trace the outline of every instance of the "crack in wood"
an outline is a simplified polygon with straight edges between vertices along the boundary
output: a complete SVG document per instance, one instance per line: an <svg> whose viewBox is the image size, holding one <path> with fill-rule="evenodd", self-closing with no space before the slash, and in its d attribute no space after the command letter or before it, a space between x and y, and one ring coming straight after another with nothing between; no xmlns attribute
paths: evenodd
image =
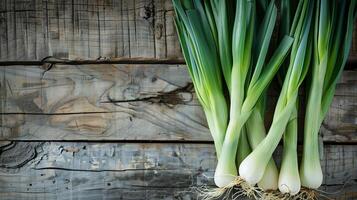
<svg viewBox="0 0 357 200"><path fill-rule="evenodd" d="M55 65L54 63L49 63L47 67L44 68L46 69L42 72L41 77L41 81L43 79L46 73L47 72L51 70ZM44 64L43 66L45 66Z"/></svg>
<svg viewBox="0 0 357 200"><path fill-rule="evenodd" d="M167 92L159 92L159 94L152 96L140 98L124 100L118 100L112 99L108 94L107 97L109 101L102 101L99 103L111 103L115 105L119 103L120 103L140 102L145 101L155 103L160 103L173 105L182 104L192 101L193 85L192 83L188 83L186 86L177 88L177 89ZM188 99L183 99L179 94L182 93L190 93L192 97L187 100Z"/></svg>
<svg viewBox="0 0 357 200"><path fill-rule="evenodd" d="M76 65L97 64L160 64L164 65L171 64L184 65L185 61L182 59L149 59L142 58L136 57L138 58L133 57L133 58L127 58L120 59L122 58L114 59L116 58L111 59L109 58L103 59L83 60L79 60L57 59L59 58L44 60L46 61L30 61L32 60L26 61L0 61L0 66L22 65L40 65L49 64L70 65Z"/></svg>
<svg viewBox="0 0 357 200"><path fill-rule="evenodd" d="M131 168L123 169L101 169L97 170L91 169L78 169L72 168L54 167L40 167L38 168L33 168L31 169L38 170L57 170L68 171L87 172L125 172L134 171L132 172L141 171L181 171L185 170L184 168L174 169L161 169L157 168L153 169L147 168L141 168L129 169Z"/></svg>
<svg viewBox="0 0 357 200"><path fill-rule="evenodd" d="M148 140L138 139L126 140L124 139L120 140L116 139L104 140L65 140L61 139L55 140L54 138L53 142L57 142L76 143L80 143L85 141L87 143L108 144L114 144L112 143L119 144L214 144L213 141L209 140L162 140L152 139L154 140L146 139ZM15 139L13 140L0 140L1 141L22 142L26 143L29 142L48 142L48 140L40 140L36 139L28 140Z"/></svg>
<svg viewBox="0 0 357 200"><path fill-rule="evenodd" d="M96 112L97 111L93 112L77 112L59 113L50 113L32 112L28 112L30 113L24 112L14 112L0 113L0 115L37 115L52 116L69 115L80 115L97 114L106 114L115 113L119 113L122 111L100 111ZM1 124L0 126L1 128Z"/></svg>
<svg viewBox="0 0 357 200"><path fill-rule="evenodd" d="M186 64L185 60L181 58L175 59L168 59L142 58L138 57L124 58L112 58L104 57L99 57L100 59L97 58L95 59L72 60L68 59L53 58L53 60L49 59L44 61L29 60L17 61L13 60L7 61L0 61L0 66L23 65L39 65L50 64L74 65L97 64L162 64L164 65L169 64L173 64L184 65ZM357 62L357 58L352 58L347 61L345 70L356 70Z"/></svg>
<svg viewBox="0 0 357 200"><path fill-rule="evenodd" d="M0 156L2 151L3 152L14 147L11 147L16 143L12 141L9 141L11 142L5 143L5 145L0 146Z"/></svg>

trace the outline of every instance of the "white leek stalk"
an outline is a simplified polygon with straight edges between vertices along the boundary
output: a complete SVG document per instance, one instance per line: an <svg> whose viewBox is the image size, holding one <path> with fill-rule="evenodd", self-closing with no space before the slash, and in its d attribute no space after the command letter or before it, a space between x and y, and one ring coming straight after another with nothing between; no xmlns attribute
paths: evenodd
<svg viewBox="0 0 357 200"><path fill-rule="evenodd" d="M279 176L279 189L281 193L287 193L291 195L295 195L300 191L301 185L298 166L297 149L298 125L298 118L297 120L298 112L298 101L296 107L293 111L283 136L283 153L281 166ZM279 33L280 37L291 32L291 12L293 9L290 0L281 0L281 10L282 15L280 29ZM283 66L281 72L278 76L279 80L283 80L288 66Z"/></svg>
<svg viewBox="0 0 357 200"><path fill-rule="evenodd" d="M319 129L331 103L337 82L341 74L348 57L349 52L351 45L354 22L357 14L356 4L356 0L346 1L318 0L316 10L314 37L314 60L312 74L312 78L309 90L305 119L304 136L304 142L302 160L300 171L300 175L303 186L315 189L321 186L323 179L323 175L320 163L318 137Z"/></svg>
<svg viewBox="0 0 357 200"><path fill-rule="evenodd" d="M279 175L279 188L280 192L284 193L288 193L292 195L296 194L300 191L301 185L299 173L298 163L297 150L298 130L297 111L297 103L296 106L287 125L284 135L284 145L282 161L281 167Z"/></svg>
<svg viewBox="0 0 357 200"><path fill-rule="evenodd" d="M212 21L216 22L214 28L217 32L217 46L218 46L221 63L222 70L227 87L230 95L232 93L231 82L232 74L231 76L232 70L232 23L230 19L231 15L235 16L231 9L235 8L228 8L234 4L232 0L210 0L210 7L206 5L206 10L212 10ZM236 159L237 165L251 152L248 142L246 133L243 127L242 137L239 139L238 144ZM209 6L209 3L204 4Z"/></svg>
<svg viewBox="0 0 357 200"><path fill-rule="evenodd" d="M262 116L264 113L264 108L262 112L261 107L262 102L257 102L258 106L256 106L246 124L246 125L248 132L248 137L250 146L254 149L258 146L261 141L265 138L266 134L263 117ZM258 182L258 186L264 190L276 190L278 187L278 179L279 175L278 170L272 157L269 161L267 166L264 172L262 179Z"/></svg>

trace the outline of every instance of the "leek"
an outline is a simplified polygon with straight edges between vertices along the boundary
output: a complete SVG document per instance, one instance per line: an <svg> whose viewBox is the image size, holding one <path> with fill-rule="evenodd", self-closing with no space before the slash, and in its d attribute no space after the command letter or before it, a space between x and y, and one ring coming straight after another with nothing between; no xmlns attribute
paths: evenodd
<svg viewBox="0 0 357 200"><path fill-rule="evenodd" d="M254 150L265 137L266 136L266 132L263 119L265 108L264 109L265 93L261 100L258 101L257 106L253 109L252 113L246 123L246 125L249 135L248 133L249 144ZM271 158L264 172L262 179L258 182L258 186L263 189L266 190L276 190L278 187L278 170L273 159Z"/></svg>
<svg viewBox="0 0 357 200"><path fill-rule="evenodd" d="M233 14L231 10L227 8L235 3L231 0L210 0L206 7L212 9L213 17L212 21L216 22L214 23L215 27L213 29L217 31L217 40L216 40L219 51L219 55L221 63L222 72L228 89L229 94L231 94L231 83L232 61L232 53L231 49L232 41L232 23L229 17ZM239 144L237 150L236 161L238 165L250 152L250 148L247 140L247 136L244 127L242 136L238 142Z"/></svg>
<svg viewBox="0 0 357 200"><path fill-rule="evenodd" d="M296 194L300 191L301 185L298 166L297 148L298 124L297 117L298 107L298 103L296 102L295 108L293 108L292 114L288 123L284 134L283 143L283 154L280 172L279 175L279 181L278 183L280 192L284 193L288 193L292 195Z"/></svg>
<svg viewBox="0 0 357 200"><path fill-rule="evenodd" d="M344 66L347 60L351 44L354 23L357 13L355 0L349 1L340 1L320 0L317 1L315 21L314 40L314 60L312 70L312 75L310 83L305 117L304 138L302 161L300 169L300 175L303 186L310 188L316 189L322 184L323 178L320 162L319 154L318 135L319 129L331 103L334 93L337 81L341 75Z"/></svg>
<svg viewBox="0 0 357 200"><path fill-rule="evenodd" d="M283 150L282 161L279 175L279 179L278 183L280 192L283 193L288 193L292 195L296 194L300 191L301 185L299 174L297 152L298 123L297 115L298 117L298 99L297 97L295 107L292 112L292 114L284 132L283 137ZM292 8L290 0L281 0L282 14L280 34L284 35L289 33L292 25L290 21ZM284 65L281 70L282 73L278 75L279 80L282 80L287 69ZM298 7L297 11L300 11L301 7ZM295 17L295 21L299 18ZM296 22L292 23L296 25Z"/></svg>

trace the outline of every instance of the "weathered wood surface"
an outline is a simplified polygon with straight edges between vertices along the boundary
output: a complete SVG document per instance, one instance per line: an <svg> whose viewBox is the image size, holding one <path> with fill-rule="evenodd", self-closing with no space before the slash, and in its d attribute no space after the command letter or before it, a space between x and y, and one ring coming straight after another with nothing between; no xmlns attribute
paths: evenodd
<svg viewBox="0 0 357 200"><path fill-rule="evenodd" d="M190 80L185 67L174 65L147 66L123 65L89 65L69 66L57 65L47 72L37 66L30 67L14 66L0 68L3 75L2 81L2 134L1 138L17 139L74 140L80 139L91 140L198 140L204 138L211 140L204 122L202 111L193 93Z"/></svg>
<svg viewBox="0 0 357 200"><path fill-rule="evenodd" d="M335 96L332 104L330 107L329 112L324 121L321 130L323 137L330 141L347 141L353 142L357 141L357 71L345 71L341 79L339 84L337 86Z"/></svg>
<svg viewBox="0 0 357 200"><path fill-rule="evenodd" d="M3 142L0 148L0 198L2 199L104 199L193 199L195 195L189 188L193 186L212 185L212 178L216 162L213 144L176 144L142 143L135 144L121 143L74 143L52 142L43 143L29 142ZM352 199L357 197L357 159L357 147L350 145L325 146L325 158L322 163L325 174L324 186L320 189L332 192L340 191L331 196L348 196Z"/></svg>
<svg viewBox="0 0 357 200"><path fill-rule="evenodd" d="M172 59L181 58L180 50L172 19L173 13L171 0L115 0L111 1L95 0L78 0L74 1L64 0L16 0L12 1L0 0L0 60L4 61L15 60L41 60L49 55L58 58L75 60L88 59L94 60L99 59L134 58L165 59Z"/></svg>
<svg viewBox="0 0 357 200"><path fill-rule="evenodd" d="M110 1L98 0L78 0L74 1L64 0L0 0L0 61L8 61L41 60L49 55L57 58L75 60L88 60L105 59L114 60L124 58L145 58L157 60L166 59L183 61L173 21L173 12L171 0L114 0ZM357 53L357 45L356 38L356 32L351 55L356 61Z"/></svg>
<svg viewBox="0 0 357 200"><path fill-rule="evenodd" d="M51 67L45 66L7 66L0 67L1 127L0 139L23 140L162 140L211 141L203 113L193 90L191 81L184 66L176 65L111 65L56 65ZM345 71L341 82L337 88L336 95L329 113L323 125L322 132L325 141L357 142L357 103L357 89L357 71ZM273 113L274 106L268 107L268 113ZM271 92L270 96L278 95Z"/></svg>

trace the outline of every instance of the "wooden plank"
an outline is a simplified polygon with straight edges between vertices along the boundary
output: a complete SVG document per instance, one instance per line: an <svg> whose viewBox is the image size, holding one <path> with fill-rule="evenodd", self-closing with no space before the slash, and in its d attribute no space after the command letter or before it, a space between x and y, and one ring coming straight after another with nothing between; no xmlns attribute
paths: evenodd
<svg viewBox="0 0 357 200"><path fill-rule="evenodd" d="M0 158L1 167L0 178L0 196L20 199L32 198L43 199L47 198L56 199L144 199L172 199L176 197L190 200L191 195L185 191L192 184L200 183L200 180L206 181L202 173L214 165L214 155L211 149L212 145L129 144L58 143L57 143L16 143L8 146ZM20 161L20 154L26 154L23 159L29 161ZM14 159L10 159L12 153L18 159L18 164ZM18 165L25 165L17 170ZM35 157L31 156L37 152Z"/></svg>
<svg viewBox="0 0 357 200"><path fill-rule="evenodd" d="M324 167L325 180L324 181L325 187L321 187L327 194L337 200L353 199L357 199L357 172L356 167L357 151L357 145L336 145L334 146L325 146L324 153L324 159L323 163ZM352 173L348 173L350 169L354 169Z"/></svg>
<svg viewBox="0 0 357 200"><path fill-rule="evenodd" d="M0 0L0 61L16 61L35 60L39 61L48 56L52 56L56 58L75 60L94 60L98 59L113 60L124 58L145 58L157 60L163 59L176 60L183 60L173 21L174 12L172 6L171 0L116 0L108 1L86 0L71 1L67 0L16 0L12 1ZM357 53L357 36L355 32L352 46L351 59L356 61Z"/></svg>
<svg viewBox="0 0 357 200"><path fill-rule="evenodd" d="M2 138L61 140L75 139L114 140L148 139L153 140L200 140L200 138L210 138L204 120L201 108L194 96L190 81L185 67L173 65L169 66L164 65L160 66L105 65L69 66L58 65L46 72L37 66L31 67L26 70L20 66L2 67L3 76L2 101Z"/></svg>
<svg viewBox="0 0 357 200"><path fill-rule="evenodd" d="M177 144L143 143L139 144L117 143L74 143L52 142L41 143L29 142L3 142L0 157L0 195L6 199L87 199L195 199L195 194L189 191L191 186L213 185L212 178L216 163L213 144ZM324 163L325 179L324 188L334 193L345 184L349 176L351 181L357 179L356 165L357 161L357 146L343 145L334 146L328 145L325 149L325 158ZM349 195L357 192L356 182L349 181L344 187L350 189L345 193L344 189L337 194L338 196Z"/></svg>
<svg viewBox="0 0 357 200"><path fill-rule="evenodd" d="M357 71L345 71L342 76L339 84L337 84L335 96L331 106L327 115L323 123L321 130L324 138L329 141L357 141L357 77Z"/></svg>
<svg viewBox="0 0 357 200"><path fill-rule="evenodd" d="M175 140L198 141L211 141L203 113L195 95L185 66L177 65L96 65L66 65L44 66L7 66L0 67L1 127L1 139L22 140ZM356 142L357 138L356 132L357 128L356 113L357 108L356 71L346 71L337 89L333 104L321 130L325 141ZM268 107L268 122L275 108L271 103ZM270 92L271 99L276 99L277 92Z"/></svg>
<svg viewBox="0 0 357 200"><path fill-rule="evenodd" d="M171 19L173 15L171 1L167 0L158 1L144 0L115 0L111 1L81 0L77 1L57 0L18 0L12 1L0 0L0 61L18 61L35 60L39 61L46 57L51 56L62 59L79 60L89 60L104 59L109 60L123 58L173 59L182 58L176 35L172 29L173 23ZM167 21L171 24L166 25Z"/></svg>

